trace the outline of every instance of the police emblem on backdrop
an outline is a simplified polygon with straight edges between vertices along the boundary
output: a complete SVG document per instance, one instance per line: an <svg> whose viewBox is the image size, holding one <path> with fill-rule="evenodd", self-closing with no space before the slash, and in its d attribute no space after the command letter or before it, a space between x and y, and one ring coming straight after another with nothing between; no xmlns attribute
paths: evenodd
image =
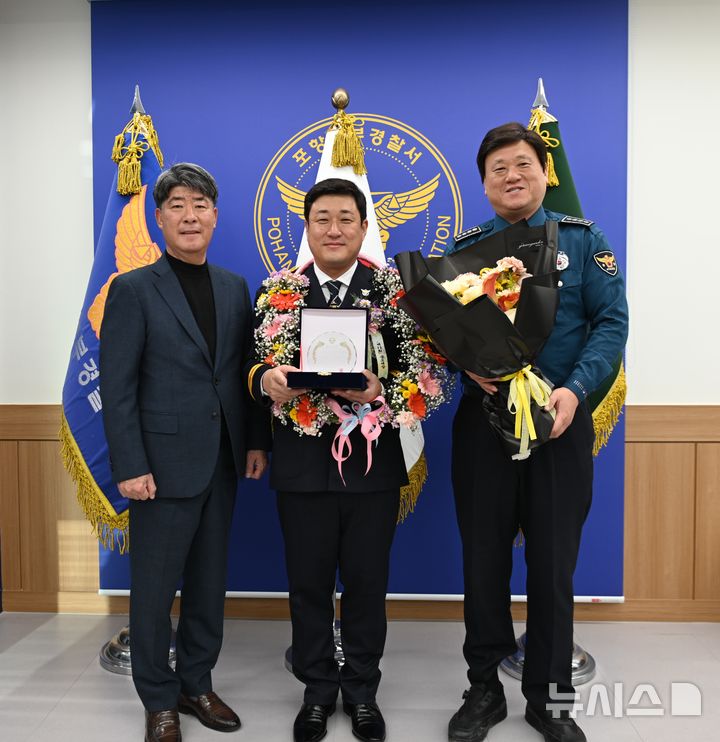
<svg viewBox="0 0 720 742"><path fill-rule="evenodd" d="M595 263L606 273L611 276L615 276L618 271L618 266L614 254L610 251L606 250L597 253L593 255Z"/></svg>
<svg viewBox="0 0 720 742"><path fill-rule="evenodd" d="M369 182L382 243L388 257L404 250L421 250L425 256L442 256L453 241L453 235L462 229L462 204L456 179L444 157L436 147L418 131L399 121L376 114L356 114L356 129L364 147ZM268 272L294 266L303 235L303 205L305 193L314 185L328 127L333 119L327 118L310 125L287 141L270 162L259 185L254 206L254 227L257 246Z"/></svg>

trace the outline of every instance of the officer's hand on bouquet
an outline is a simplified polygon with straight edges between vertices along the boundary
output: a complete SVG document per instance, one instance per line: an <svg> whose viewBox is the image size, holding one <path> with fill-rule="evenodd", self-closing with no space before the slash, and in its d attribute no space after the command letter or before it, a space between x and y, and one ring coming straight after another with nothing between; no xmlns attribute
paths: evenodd
<svg viewBox="0 0 720 742"><path fill-rule="evenodd" d="M550 434L550 439L558 438L567 428L572 422L579 403L577 396L569 389L565 387L557 387L552 392L548 403L545 408L547 411L554 409L556 413L555 421Z"/></svg>
<svg viewBox="0 0 720 742"><path fill-rule="evenodd" d="M498 381L501 379L482 377L473 372L466 370L464 372L484 390L487 394L495 394L497 391L497 386L492 383Z"/></svg>

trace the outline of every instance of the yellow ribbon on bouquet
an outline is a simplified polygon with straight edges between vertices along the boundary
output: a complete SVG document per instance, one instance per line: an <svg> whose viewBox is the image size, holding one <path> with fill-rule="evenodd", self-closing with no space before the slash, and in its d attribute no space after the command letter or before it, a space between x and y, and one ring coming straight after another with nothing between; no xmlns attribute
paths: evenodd
<svg viewBox="0 0 720 742"><path fill-rule="evenodd" d="M520 440L520 447L517 456L519 458L525 458L529 450L529 441L538 439L531 412L531 404L533 400L538 406L543 407L548 404L551 392L550 386L543 380L531 371L532 366L528 365L516 372L500 377L499 381L510 381L507 409L515 415L515 437ZM554 409L550 414L555 417Z"/></svg>

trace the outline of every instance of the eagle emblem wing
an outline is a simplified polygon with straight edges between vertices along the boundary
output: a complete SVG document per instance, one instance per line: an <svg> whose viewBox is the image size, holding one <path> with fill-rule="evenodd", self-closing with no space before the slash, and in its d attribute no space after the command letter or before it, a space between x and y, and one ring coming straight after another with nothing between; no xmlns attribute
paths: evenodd
<svg viewBox="0 0 720 742"><path fill-rule="evenodd" d="M380 194L380 199L373 203L382 243L385 248L390 235L389 230L410 220L426 209L429 203L433 198L439 185L440 173L432 179L409 191L397 194L391 193ZM289 210L304 220L304 206L305 192L283 180L279 176L275 176L277 187L282 199L286 204Z"/></svg>
<svg viewBox="0 0 720 742"><path fill-rule="evenodd" d="M304 220L304 206L305 192L293 186L276 175L277 186L281 196L290 211Z"/></svg>
<svg viewBox="0 0 720 742"><path fill-rule="evenodd" d="M143 186L142 190L131 198L123 208L116 225L115 248L115 259L117 271L111 274L98 293L88 311L88 319L95 334L99 339L101 325L108 291L111 283L117 275L154 263L161 255L160 249L152 239L147 227L145 205L147 186Z"/></svg>
<svg viewBox="0 0 720 742"><path fill-rule="evenodd" d="M389 230L402 224L412 219L425 210L434 196L439 184L440 173L423 184L409 191L396 194L386 194L374 203L375 212L383 243L385 246L389 238Z"/></svg>

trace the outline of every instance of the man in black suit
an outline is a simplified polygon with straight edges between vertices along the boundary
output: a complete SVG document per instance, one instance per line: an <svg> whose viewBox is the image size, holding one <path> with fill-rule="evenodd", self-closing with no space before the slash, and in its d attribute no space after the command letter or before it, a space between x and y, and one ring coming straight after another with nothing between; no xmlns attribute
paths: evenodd
<svg viewBox="0 0 720 742"><path fill-rule="evenodd" d="M181 740L178 711L195 715L206 727L230 732L241 727L237 716L212 690L211 674L222 644L227 548L238 475L258 479L266 467L270 436L268 415L248 401L240 381L252 349L252 309L245 279L206 262L206 254L217 220L217 187L211 175L195 164L179 163L161 174L155 186L156 219L166 242L166 252L155 264L117 276L110 287L101 332L101 387L104 421L114 479L122 495L130 500L130 536L132 671L135 686L146 710L146 742ZM175 672L168 665L171 604L182 578L181 612L176 633L177 664Z"/></svg>
<svg viewBox="0 0 720 742"><path fill-rule="evenodd" d="M353 732L360 740L384 740L385 722L375 701L386 634L385 597L388 579L389 554L398 514L400 488L408 482L398 431L386 425L372 450L372 466L367 473L366 443L358 427L350 435L352 454L343 464L343 483L331 450L335 427L318 436L298 435L291 425L275 424L270 485L277 490L279 514L285 543L292 625L292 663L295 676L305 684L304 702L294 724L294 742L314 742L325 736L328 716L334 712L338 691L342 692L343 708L352 719ZM339 178L321 181L308 191L305 200L305 218L308 243L315 262L305 272L310 281L306 306L351 308L356 298L373 298L372 269L357 260L367 228L365 197L354 183ZM260 401L265 394L276 402L286 402L306 390L287 388L287 373L295 367L258 364L249 375L251 394ZM340 670L334 658L333 603L337 567L342 581L342 637L345 662ZM341 403L374 401L382 392L382 384L374 371L365 369L366 391L334 390ZM391 371L397 368L397 348L390 332L383 332Z"/></svg>

